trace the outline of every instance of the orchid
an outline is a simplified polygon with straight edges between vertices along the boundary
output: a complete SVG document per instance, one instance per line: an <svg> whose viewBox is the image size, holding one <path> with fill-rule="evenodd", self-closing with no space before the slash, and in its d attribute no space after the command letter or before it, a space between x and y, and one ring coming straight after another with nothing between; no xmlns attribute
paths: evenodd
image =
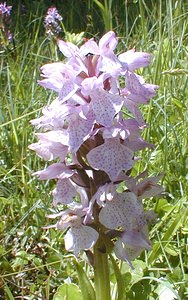
<svg viewBox="0 0 188 300"><path fill-rule="evenodd" d="M61 30L60 23L61 22L63 18L62 17L58 12L56 8L57 7L50 7L47 12L46 16L45 17L44 23L46 30L46 32L49 36L58 35Z"/></svg>
<svg viewBox="0 0 188 300"><path fill-rule="evenodd" d="M58 185L52 192L54 207L66 208L56 215L61 217L54 227L63 231L69 228L65 236L65 248L78 256L80 252L94 249L95 255L95 245L102 242L106 245L105 239L110 240L112 246L109 253L113 248L117 257L128 262L132 266L131 261L140 255L142 251L151 249L148 231L148 224L157 218L153 211L145 211L142 199L155 196L163 191L162 187L157 183L162 177L146 178L146 172L133 179L131 171L137 158L135 152L154 145L143 140L140 134L143 129L147 127L139 109L139 104L147 104L150 98L155 97L158 86L145 83L144 79L135 73L136 68L145 67L150 63L151 56L144 52L137 52L133 49L118 55L114 52L119 41L114 32L110 31L101 38L98 44L92 39L88 40L80 48L72 43L59 40L58 47L65 57L65 62L56 62L44 65L41 69L43 78L38 83L45 88L51 89L57 93L57 98L42 110L44 115L30 122L45 132L36 133L39 141L30 145L30 149L36 151L37 155L48 161L56 160L45 169L34 173L41 180L55 179ZM122 109L128 110L133 116L125 119ZM124 193L118 193L118 186L121 182L125 187Z"/></svg>

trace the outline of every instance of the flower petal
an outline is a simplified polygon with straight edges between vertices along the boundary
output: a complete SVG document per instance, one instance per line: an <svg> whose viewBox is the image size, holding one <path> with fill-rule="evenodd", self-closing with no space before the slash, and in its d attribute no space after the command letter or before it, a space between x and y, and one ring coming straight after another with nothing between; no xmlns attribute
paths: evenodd
<svg viewBox="0 0 188 300"><path fill-rule="evenodd" d="M118 239L115 244L114 249L116 255L119 259L127 261L127 262L133 270L134 268L131 262L133 260L139 256L143 250L144 249L128 246L123 243L121 239Z"/></svg>
<svg viewBox="0 0 188 300"><path fill-rule="evenodd" d="M92 103L91 101L93 111L95 115L96 121L98 123L104 126L109 127L112 125L112 122L115 115L120 111L123 104L124 98L119 96L120 95L115 95L111 94L104 90L100 89L97 89L90 94Z"/></svg>
<svg viewBox="0 0 188 300"><path fill-rule="evenodd" d="M92 228L81 224L80 226L73 226L69 229L64 238L65 240L65 246L66 250L71 251L73 251L77 257L81 250L87 250L91 248L96 242L98 238L98 232Z"/></svg>
<svg viewBox="0 0 188 300"><path fill-rule="evenodd" d="M46 168L46 169L38 171L32 174L35 176L38 176L40 180L48 180L56 178L67 178L73 175L75 171L70 170L69 168L64 165L66 164L60 163L54 163Z"/></svg>
<svg viewBox="0 0 188 300"><path fill-rule="evenodd" d="M138 107L136 103L127 98L124 98L124 103L126 107L133 115L140 126L145 126L146 124L141 113L141 112Z"/></svg>
<svg viewBox="0 0 188 300"><path fill-rule="evenodd" d="M41 157L46 160L50 161L58 157L62 160L60 161L64 161L68 151L68 147L63 145L60 143L55 142L39 141L39 142L31 144L28 148L35 151L39 157Z"/></svg>
<svg viewBox="0 0 188 300"><path fill-rule="evenodd" d="M52 142L59 143L66 146L70 145L68 143L68 135L66 130L64 129L60 129L62 130L53 130L43 133L38 133L36 134L39 139L43 141L47 141Z"/></svg>
<svg viewBox="0 0 188 300"><path fill-rule="evenodd" d="M127 231L125 230L121 237L122 241L127 245L131 246L132 247L140 248L144 249L151 250L151 243L142 229L142 231L137 230Z"/></svg>
<svg viewBox="0 0 188 300"><path fill-rule="evenodd" d="M71 183L69 179L59 179L57 183L57 185L55 189L54 189L52 193L53 195L53 205L56 206L57 206L58 203L64 204L65 205L70 203L73 201L73 197L75 196L77 192L75 186Z"/></svg>
<svg viewBox="0 0 188 300"><path fill-rule="evenodd" d="M143 52L136 52L135 49L132 49L128 51L119 55L118 54L118 58L123 65L127 66L130 71L134 71L135 69L147 66L150 62L150 58L151 58L150 54Z"/></svg>
<svg viewBox="0 0 188 300"><path fill-rule="evenodd" d="M88 113L87 117L86 119L82 118L78 115L74 115L69 117L69 124L67 132L68 132L69 138L69 144L70 150L76 153L76 152L84 141L89 137L94 125L94 118L92 113Z"/></svg>
<svg viewBox="0 0 188 300"><path fill-rule="evenodd" d="M113 138L115 139L106 139L104 144L101 145L91 150L87 155L87 159L90 164L93 168L102 170L106 172L109 176L112 181L115 181L118 176L122 170L126 171L132 168L134 162L133 161L133 151L128 148L120 143L119 139Z"/></svg>
<svg viewBox="0 0 188 300"><path fill-rule="evenodd" d="M81 51L82 55L87 56L89 54L99 55L100 53L99 48L97 44L93 39L89 39L88 41L83 44L80 48L80 53Z"/></svg>
<svg viewBox="0 0 188 300"><path fill-rule="evenodd" d="M143 78L131 72L127 72L126 75L126 87L129 91L130 93L131 94L127 97L131 100L137 103L148 103L148 100L156 95L156 91L158 87L157 85L143 84Z"/></svg>
<svg viewBox="0 0 188 300"><path fill-rule="evenodd" d="M66 42L62 40L58 40L57 44L58 43L59 50L63 53L64 56L69 58L79 53L79 48L74 44L70 42Z"/></svg>
<svg viewBox="0 0 188 300"><path fill-rule="evenodd" d="M118 43L118 41L114 32L112 31L107 32L105 35L103 35L99 42L99 46L101 54L107 56L112 54L114 49L115 49Z"/></svg>
<svg viewBox="0 0 188 300"><path fill-rule="evenodd" d="M107 201L106 204L101 210L99 214L99 219L101 223L105 226L110 229L115 229L119 227L126 228L126 230L131 229L132 231L132 228L137 227L137 219L139 219L143 220L143 214L144 216L143 208L142 204L138 201L134 193L130 192L126 193L124 193L120 194L116 193L111 201Z"/></svg>

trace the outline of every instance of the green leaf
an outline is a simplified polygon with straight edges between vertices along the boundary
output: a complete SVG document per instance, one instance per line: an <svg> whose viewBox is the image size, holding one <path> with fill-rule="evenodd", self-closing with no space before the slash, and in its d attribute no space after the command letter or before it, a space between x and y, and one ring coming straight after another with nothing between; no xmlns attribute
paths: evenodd
<svg viewBox="0 0 188 300"><path fill-rule="evenodd" d="M80 291L78 286L72 283L68 284L69 283L64 283L58 288L56 293L55 294L53 298L53 300L85 300L82 296L81 291Z"/></svg>
<svg viewBox="0 0 188 300"><path fill-rule="evenodd" d="M19 267L23 267L23 266L28 264L29 261L33 261L33 260L35 257L36 256L32 254L28 254L26 251L22 250L16 253L16 257L13 262L12 264L12 268L15 269Z"/></svg>
<svg viewBox="0 0 188 300"><path fill-rule="evenodd" d="M118 265L116 261L112 255L110 255L110 258L113 266L116 279L117 284L118 294L117 300L122 300L123 298L124 293L125 289L125 283L124 281Z"/></svg>
<svg viewBox="0 0 188 300"><path fill-rule="evenodd" d="M178 108L182 109L183 108L183 104L182 103L179 99L173 98L172 99L173 104L177 106Z"/></svg>
<svg viewBox="0 0 188 300"><path fill-rule="evenodd" d="M95 0L94 1L103 13L105 9L102 3L99 2L101 1Z"/></svg>
<svg viewBox="0 0 188 300"><path fill-rule="evenodd" d="M90 281L82 267L77 261L72 262L74 263L76 270L78 274L79 283L81 291L82 291L83 299L86 300L95 300L96 298L94 289Z"/></svg>
<svg viewBox="0 0 188 300"><path fill-rule="evenodd" d="M165 251L172 256L178 256L178 251L177 250L172 248L173 247L168 246L166 248L165 246Z"/></svg>
<svg viewBox="0 0 188 300"><path fill-rule="evenodd" d="M7 297L6 299L9 300L14 300L14 297L11 291L7 285L6 284L4 288L5 292L5 293Z"/></svg>
<svg viewBox="0 0 188 300"><path fill-rule="evenodd" d="M133 284L137 282L142 278L144 274L144 270L146 267L146 263L138 259L137 259L132 262L134 269L132 270L129 266L132 277L132 284Z"/></svg>
<svg viewBox="0 0 188 300"><path fill-rule="evenodd" d="M176 233L180 227L181 227L183 222L187 215L188 211L187 209L182 209L177 213L176 217L168 228L162 239L160 243L159 242L155 244L151 253L149 256L148 261L149 264L152 264L158 257L162 252L161 245L162 245L164 249L165 247Z"/></svg>
<svg viewBox="0 0 188 300"><path fill-rule="evenodd" d="M163 298L160 298L160 300L165 299L173 300L176 299L181 300L178 294L177 290L175 290L173 286L166 280L162 279L164 278L160 279L155 277L149 276L147 276L143 277L140 281L148 280L153 281L158 283L160 284L158 286L161 292L161 287L164 289L162 290L167 290L169 298L164 296ZM158 293L158 287L155 291L156 293L160 295L160 293ZM173 297L176 297L174 298L170 298L173 294ZM150 283L151 285L151 282Z"/></svg>

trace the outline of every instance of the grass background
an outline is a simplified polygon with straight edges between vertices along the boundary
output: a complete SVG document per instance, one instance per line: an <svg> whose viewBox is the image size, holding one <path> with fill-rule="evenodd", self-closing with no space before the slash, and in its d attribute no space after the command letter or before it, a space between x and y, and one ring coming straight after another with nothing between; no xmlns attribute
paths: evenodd
<svg viewBox="0 0 188 300"><path fill-rule="evenodd" d="M161 219L151 228L150 236L153 244L152 252L144 253L134 262L135 270L131 271L125 263L119 263L123 276L125 287L120 299L158 300L186 299L188 292L187 236L188 230L187 218L188 190L188 140L187 136L188 120L188 5L187 1L164 0L106 1L93 0L89 1L7 1L7 5L13 5L11 27L15 43L0 49L0 188L0 299L56 299L61 299L55 293L60 285L66 282L78 283L78 277L74 267L74 259L71 254L64 252L63 235L53 230L47 231L42 230L42 226L47 225L46 215L53 211L49 193L53 183L42 183L31 176L32 171L44 168L44 162L27 149L34 140L34 130L28 121L41 114L41 108L54 98L54 94L39 87L36 82L40 77L40 67L45 63L63 59L52 40L47 39L43 23L45 13L53 3L63 17L63 22L66 32L75 33L84 32L84 37L89 38L93 37L100 38L107 30L114 29L120 38L118 49L119 53L134 47L139 51L151 52L153 56L151 65L143 71L139 71L148 82L157 84L161 87L156 97L141 110L150 126L144 133L145 138L156 145L155 150L142 152L143 159L134 169L135 174L147 168L151 177L165 171L163 182L166 191L160 198L150 199L145 204L146 208L154 208ZM112 299L118 299L115 275L111 266ZM81 263L85 268L87 276L92 279L92 271L81 257ZM66 35L62 32L62 38Z"/></svg>

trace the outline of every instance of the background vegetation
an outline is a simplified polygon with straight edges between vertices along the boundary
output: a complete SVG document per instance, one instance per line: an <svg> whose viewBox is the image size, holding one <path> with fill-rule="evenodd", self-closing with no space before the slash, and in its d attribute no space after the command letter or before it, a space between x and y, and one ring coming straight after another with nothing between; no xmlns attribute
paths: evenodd
<svg viewBox="0 0 188 300"><path fill-rule="evenodd" d="M41 227L48 224L47 215L53 211L49 192L53 183L42 183L31 176L33 170L44 169L44 162L27 149L34 140L34 133L29 121L42 113L40 109L56 96L37 85L41 66L45 63L63 59L54 43L46 37L43 22L47 10L53 3L63 17L63 23L67 32L74 33L84 32L84 38L99 37L108 30L114 29L120 38L118 52L124 51L134 47L139 51L145 51L153 54L152 64L145 71L140 70L140 74L144 73L146 80L160 86L158 94L143 111L149 127L144 134L146 139L156 145L155 151L144 151L143 160L133 168L135 174L147 168L151 177L164 172L163 184L166 192L159 198L151 199L144 205L155 209L160 219L151 229L152 251L144 254L134 262L135 270L130 270L126 263L120 263L125 285L121 299L158 300L186 299L188 292L187 238L188 228L187 220L188 188L188 158L187 154L188 144L187 132L188 124L188 5L187 1L163 0L127 0L53 1L7 1L7 5L13 5L11 27L15 40L9 46L0 48L0 191L0 299L42 299L59 299L57 288L60 294L64 288L63 283L71 283L78 284L78 277L75 270L74 257L64 251L63 234L52 229L44 231ZM112 299L117 299L115 274L111 267ZM84 258L80 259L88 276L92 279L92 269L85 265ZM79 292L70 299L81 299Z"/></svg>

